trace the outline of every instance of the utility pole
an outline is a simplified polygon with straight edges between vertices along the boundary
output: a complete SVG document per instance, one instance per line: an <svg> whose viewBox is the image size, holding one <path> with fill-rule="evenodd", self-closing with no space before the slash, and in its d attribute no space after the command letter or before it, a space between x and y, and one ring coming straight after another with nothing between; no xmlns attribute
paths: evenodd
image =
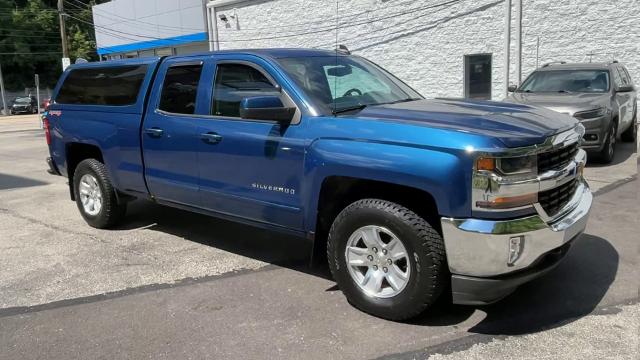
<svg viewBox="0 0 640 360"><path fill-rule="evenodd" d="M57 5L59 17L60 31L62 47L63 57L62 62L64 71L70 63L67 39L66 32L64 8L64 0L58 0Z"/></svg>
<svg viewBox="0 0 640 360"><path fill-rule="evenodd" d="M541 37L537 36L536 49L536 70L539 66L539 54L540 42L540 38Z"/></svg>
<svg viewBox="0 0 640 360"><path fill-rule="evenodd" d="M511 0L505 0L505 28L504 59L504 75L505 79L504 84L504 94L505 98L508 97L509 78L510 60L510 51L511 29L510 25L511 21Z"/></svg>
<svg viewBox="0 0 640 360"><path fill-rule="evenodd" d="M523 0L515 0L516 16L515 15L516 23L516 82L518 86L521 84L522 78L522 4Z"/></svg>
<svg viewBox="0 0 640 360"><path fill-rule="evenodd" d="M6 115L8 114L8 110L6 101L4 83L2 74L1 63L0 66L0 89L2 101L3 108L2 112L5 116Z"/></svg>

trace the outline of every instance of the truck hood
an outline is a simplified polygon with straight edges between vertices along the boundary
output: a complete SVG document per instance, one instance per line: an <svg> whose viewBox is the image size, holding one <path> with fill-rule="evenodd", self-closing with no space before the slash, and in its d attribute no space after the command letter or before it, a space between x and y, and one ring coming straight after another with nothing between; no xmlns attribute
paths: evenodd
<svg viewBox="0 0 640 360"><path fill-rule="evenodd" d="M533 93L515 92L510 95L507 101L522 104L530 104L544 107L551 110L572 115L577 112L596 108L607 105L609 98L608 93L583 93L573 94L551 93Z"/></svg>
<svg viewBox="0 0 640 360"><path fill-rule="evenodd" d="M572 117L542 108L528 105L487 101L480 101L457 99L438 99L434 100L419 100L401 103L380 105L368 107L356 114L354 118L366 118L403 123L422 124L426 126L457 131L472 133L496 138L508 147L519 147L542 143L548 137L575 127L577 121Z"/></svg>

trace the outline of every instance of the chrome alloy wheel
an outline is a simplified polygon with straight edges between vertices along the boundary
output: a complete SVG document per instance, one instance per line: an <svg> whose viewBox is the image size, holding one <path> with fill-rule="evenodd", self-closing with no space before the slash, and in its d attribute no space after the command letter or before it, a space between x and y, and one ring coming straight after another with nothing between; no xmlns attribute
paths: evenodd
<svg viewBox="0 0 640 360"><path fill-rule="evenodd" d="M346 264L352 279L368 296L380 298L389 298L397 295L404 289L409 279L411 268L408 254L403 244L398 237L386 228L373 225L368 225L358 229L349 237L345 251Z"/></svg>
<svg viewBox="0 0 640 360"><path fill-rule="evenodd" d="M617 135L617 129L615 125L614 125L609 133L609 145L607 150L609 154L609 157L612 158L614 154Z"/></svg>
<svg viewBox="0 0 640 360"><path fill-rule="evenodd" d="M89 174L82 175L79 185L79 193L81 202L84 210L87 214L91 216L95 216L100 213L102 207L103 201L102 193L99 184L94 176Z"/></svg>

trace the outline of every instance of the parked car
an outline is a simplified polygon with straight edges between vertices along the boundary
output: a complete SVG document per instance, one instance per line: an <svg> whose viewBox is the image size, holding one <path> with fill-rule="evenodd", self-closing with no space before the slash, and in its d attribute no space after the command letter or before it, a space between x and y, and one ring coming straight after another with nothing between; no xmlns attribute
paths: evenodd
<svg viewBox="0 0 640 360"><path fill-rule="evenodd" d="M49 173L68 176L71 196L86 222L96 228L109 228L123 219L128 202L136 198L292 234L312 241L315 255L326 253L332 274L349 301L362 310L387 319L400 320L418 315L447 290L457 304L487 304L501 299L526 282L554 268L585 228L593 197L581 173L587 156L577 145L585 130L574 118L542 108L484 101L427 100L393 75L365 59L342 52L298 49L232 51L70 65L57 84L44 124L49 151Z"/></svg>
<svg viewBox="0 0 640 360"><path fill-rule="evenodd" d="M563 62L547 64L533 72L519 87L510 87L512 93L508 100L516 103L539 105L556 111L574 116L586 127L582 147L605 163L609 163L613 160L618 136L624 141L635 142L637 135L637 105L638 95L628 71L622 64L616 62L600 63L568 64Z"/></svg>
<svg viewBox="0 0 640 360"><path fill-rule="evenodd" d="M10 108L10 112L12 115L19 114L33 114L38 112L38 107L37 100L33 97L28 96L24 97L18 97L14 99Z"/></svg>

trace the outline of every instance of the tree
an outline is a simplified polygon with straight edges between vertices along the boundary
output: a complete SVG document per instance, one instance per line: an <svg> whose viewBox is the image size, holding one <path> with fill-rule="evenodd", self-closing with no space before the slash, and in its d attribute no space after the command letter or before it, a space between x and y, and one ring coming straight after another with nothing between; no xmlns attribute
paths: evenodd
<svg viewBox="0 0 640 360"><path fill-rule="evenodd" d="M39 73L42 86L53 87L61 73L61 60L62 54L57 6L57 0L0 0L0 63L2 64L6 88L13 90L19 90L33 86L34 73ZM96 2L92 0L88 1L73 0L65 2L65 13L69 15L66 19L66 30L70 56L72 62L79 57L89 60L97 60L95 37L91 8Z"/></svg>

